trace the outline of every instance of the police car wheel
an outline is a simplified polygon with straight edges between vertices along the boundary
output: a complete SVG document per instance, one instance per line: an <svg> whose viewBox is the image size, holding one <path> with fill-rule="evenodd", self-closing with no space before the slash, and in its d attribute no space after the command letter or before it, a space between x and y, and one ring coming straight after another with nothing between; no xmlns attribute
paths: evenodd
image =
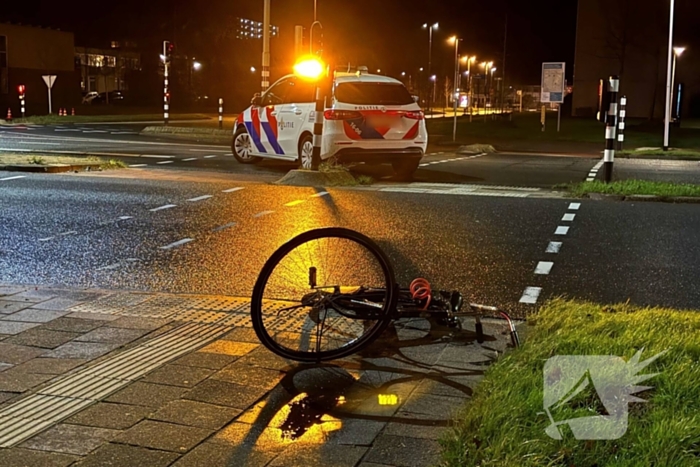
<svg viewBox="0 0 700 467"><path fill-rule="evenodd" d="M311 136L307 135L301 139L299 146L298 155L298 160L297 160L300 169L310 170L314 169L315 164L313 158L313 140Z"/></svg>
<svg viewBox="0 0 700 467"><path fill-rule="evenodd" d="M234 136L232 146L232 152L237 161L244 164L253 164L261 161L261 157L252 156L253 146L252 140L246 130L243 128L238 130Z"/></svg>

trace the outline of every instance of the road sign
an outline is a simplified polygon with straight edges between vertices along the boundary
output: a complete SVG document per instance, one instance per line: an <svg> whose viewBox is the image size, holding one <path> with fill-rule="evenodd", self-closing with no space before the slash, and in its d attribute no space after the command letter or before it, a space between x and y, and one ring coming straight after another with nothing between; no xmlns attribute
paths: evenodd
<svg viewBox="0 0 700 467"><path fill-rule="evenodd" d="M543 63L542 76L541 103L563 103L564 101L566 85L565 78L565 62L556 62L554 63Z"/></svg>
<svg viewBox="0 0 700 467"><path fill-rule="evenodd" d="M51 90L56 80L57 76L55 75L42 75L42 77L48 89L48 113L51 114L52 112L52 101Z"/></svg>

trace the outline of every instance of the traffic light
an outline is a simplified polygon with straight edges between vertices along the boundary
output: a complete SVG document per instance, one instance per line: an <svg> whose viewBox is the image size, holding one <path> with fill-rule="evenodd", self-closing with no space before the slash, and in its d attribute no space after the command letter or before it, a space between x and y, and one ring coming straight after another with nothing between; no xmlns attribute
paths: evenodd
<svg viewBox="0 0 700 467"><path fill-rule="evenodd" d="M23 96L25 93L26 89L25 85L19 85L18 88L18 92L20 96Z"/></svg>
<svg viewBox="0 0 700 467"><path fill-rule="evenodd" d="M162 57L164 62L169 63L170 63L173 51L174 51L174 45L172 42L168 41L164 41L163 44L163 53Z"/></svg>

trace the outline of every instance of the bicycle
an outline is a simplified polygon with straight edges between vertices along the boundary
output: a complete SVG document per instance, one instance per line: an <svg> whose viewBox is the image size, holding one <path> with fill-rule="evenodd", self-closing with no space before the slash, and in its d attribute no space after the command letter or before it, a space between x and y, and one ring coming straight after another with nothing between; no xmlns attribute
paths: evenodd
<svg viewBox="0 0 700 467"><path fill-rule="evenodd" d="M460 327L460 317L475 318L477 341L483 344L484 336L481 318L488 316L503 319L508 323L512 346L519 347L519 338L514 323L509 315L495 307L465 303L460 292L433 291L427 279L415 279L407 289L397 285L393 268L388 257L373 240L355 231L342 228L325 228L306 232L292 239L277 250L268 260L261 271L254 288L251 303L251 316L254 329L262 344L272 352L284 358L305 363L316 363L344 358L365 348L378 338L392 321L407 318L433 318L450 327Z"/></svg>

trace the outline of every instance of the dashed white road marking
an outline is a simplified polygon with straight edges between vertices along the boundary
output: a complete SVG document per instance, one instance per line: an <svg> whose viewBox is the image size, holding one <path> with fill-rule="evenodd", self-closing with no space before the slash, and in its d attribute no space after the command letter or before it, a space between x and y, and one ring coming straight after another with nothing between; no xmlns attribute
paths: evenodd
<svg viewBox="0 0 700 467"><path fill-rule="evenodd" d="M581 203L571 203L568 208L570 210L579 210L581 206Z"/></svg>
<svg viewBox="0 0 700 467"><path fill-rule="evenodd" d="M139 168L146 167L149 165L147 164L130 164L129 167L132 168Z"/></svg>
<svg viewBox="0 0 700 467"><path fill-rule="evenodd" d="M164 161L158 162L155 164L160 165L172 164L175 162L171 160L167 160L169 161Z"/></svg>
<svg viewBox="0 0 700 467"><path fill-rule="evenodd" d="M133 219L133 216L121 216L120 215L119 220L126 220Z"/></svg>
<svg viewBox="0 0 700 467"><path fill-rule="evenodd" d="M550 262L540 261L536 267L535 272L536 275L549 275L552 269L554 264L553 262Z"/></svg>
<svg viewBox="0 0 700 467"><path fill-rule="evenodd" d="M150 210L150 212L156 212L160 211L177 207L178 206L173 204L169 204L167 205L161 206Z"/></svg>
<svg viewBox="0 0 700 467"><path fill-rule="evenodd" d="M10 176L12 177L1 178L0 181L8 181L15 180L19 179L26 178L26 176Z"/></svg>
<svg viewBox="0 0 700 467"><path fill-rule="evenodd" d="M215 232L218 232L229 229L237 225L237 223L236 222L232 222L215 228L211 231Z"/></svg>
<svg viewBox="0 0 700 467"><path fill-rule="evenodd" d="M568 213L563 216L562 221L569 222L571 222L575 220L576 216L576 214Z"/></svg>
<svg viewBox="0 0 700 467"><path fill-rule="evenodd" d="M199 159L195 158L186 158L188 159L183 159L180 161L184 162L195 161Z"/></svg>
<svg viewBox="0 0 700 467"><path fill-rule="evenodd" d="M82 132L87 134L92 133L106 133L109 131L103 130L82 130Z"/></svg>
<svg viewBox="0 0 700 467"><path fill-rule="evenodd" d="M559 253L563 244L562 242L550 242L545 252L555 254Z"/></svg>
<svg viewBox="0 0 700 467"><path fill-rule="evenodd" d="M186 200L189 202L197 202L213 198L213 195L204 195L202 196Z"/></svg>
<svg viewBox="0 0 700 467"><path fill-rule="evenodd" d="M536 304L539 297L543 289L539 287L527 287L524 292L519 302L525 304Z"/></svg>
<svg viewBox="0 0 700 467"><path fill-rule="evenodd" d="M258 218L266 216L274 213L276 211L263 211L253 216L254 218Z"/></svg>
<svg viewBox="0 0 700 467"><path fill-rule="evenodd" d="M218 157L217 155L208 155L203 157L205 158L203 159L212 159Z"/></svg>
<svg viewBox="0 0 700 467"><path fill-rule="evenodd" d="M110 265L98 268L97 271L113 270L119 268L121 265L121 263L115 263Z"/></svg>
<svg viewBox="0 0 700 467"><path fill-rule="evenodd" d="M556 228L555 235L559 235L564 236L568 234L570 227L566 226L560 226Z"/></svg>
<svg viewBox="0 0 700 467"><path fill-rule="evenodd" d="M138 132L128 131L112 131L111 134L116 135L134 135L139 134Z"/></svg>
<svg viewBox="0 0 700 467"><path fill-rule="evenodd" d="M224 193L231 193L239 191L244 189L244 187L236 187L238 188L233 188L221 191Z"/></svg>
<svg viewBox="0 0 700 467"><path fill-rule="evenodd" d="M66 232L59 234L59 236L67 236L74 235L78 233L77 231L70 231Z"/></svg>
<svg viewBox="0 0 700 467"><path fill-rule="evenodd" d="M311 198L318 198L330 195L330 193L325 191L315 194L311 196L313 197Z"/></svg>
<svg viewBox="0 0 700 467"><path fill-rule="evenodd" d="M163 159L174 159L174 156L170 155L144 155L146 154L139 156L143 158Z"/></svg>
<svg viewBox="0 0 700 467"><path fill-rule="evenodd" d="M50 237L39 239L39 242L47 242L54 239L55 237L51 236L53 237Z"/></svg>
<svg viewBox="0 0 700 467"><path fill-rule="evenodd" d="M191 242L195 239L190 238L186 238L184 239L183 239L166 246L160 247L160 249L165 250L170 250L186 244Z"/></svg>
<svg viewBox="0 0 700 467"><path fill-rule="evenodd" d="M209 153L214 152L219 152L228 153L228 150L214 149L189 149L189 151L196 152L205 152Z"/></svg>
<svg viewBox="0 0 700 467"><path fill-rule="evenodd" d="M284 206L287 207L293 207L302 204L306 202L305 200L296 200L285 204Z"/></svg>

